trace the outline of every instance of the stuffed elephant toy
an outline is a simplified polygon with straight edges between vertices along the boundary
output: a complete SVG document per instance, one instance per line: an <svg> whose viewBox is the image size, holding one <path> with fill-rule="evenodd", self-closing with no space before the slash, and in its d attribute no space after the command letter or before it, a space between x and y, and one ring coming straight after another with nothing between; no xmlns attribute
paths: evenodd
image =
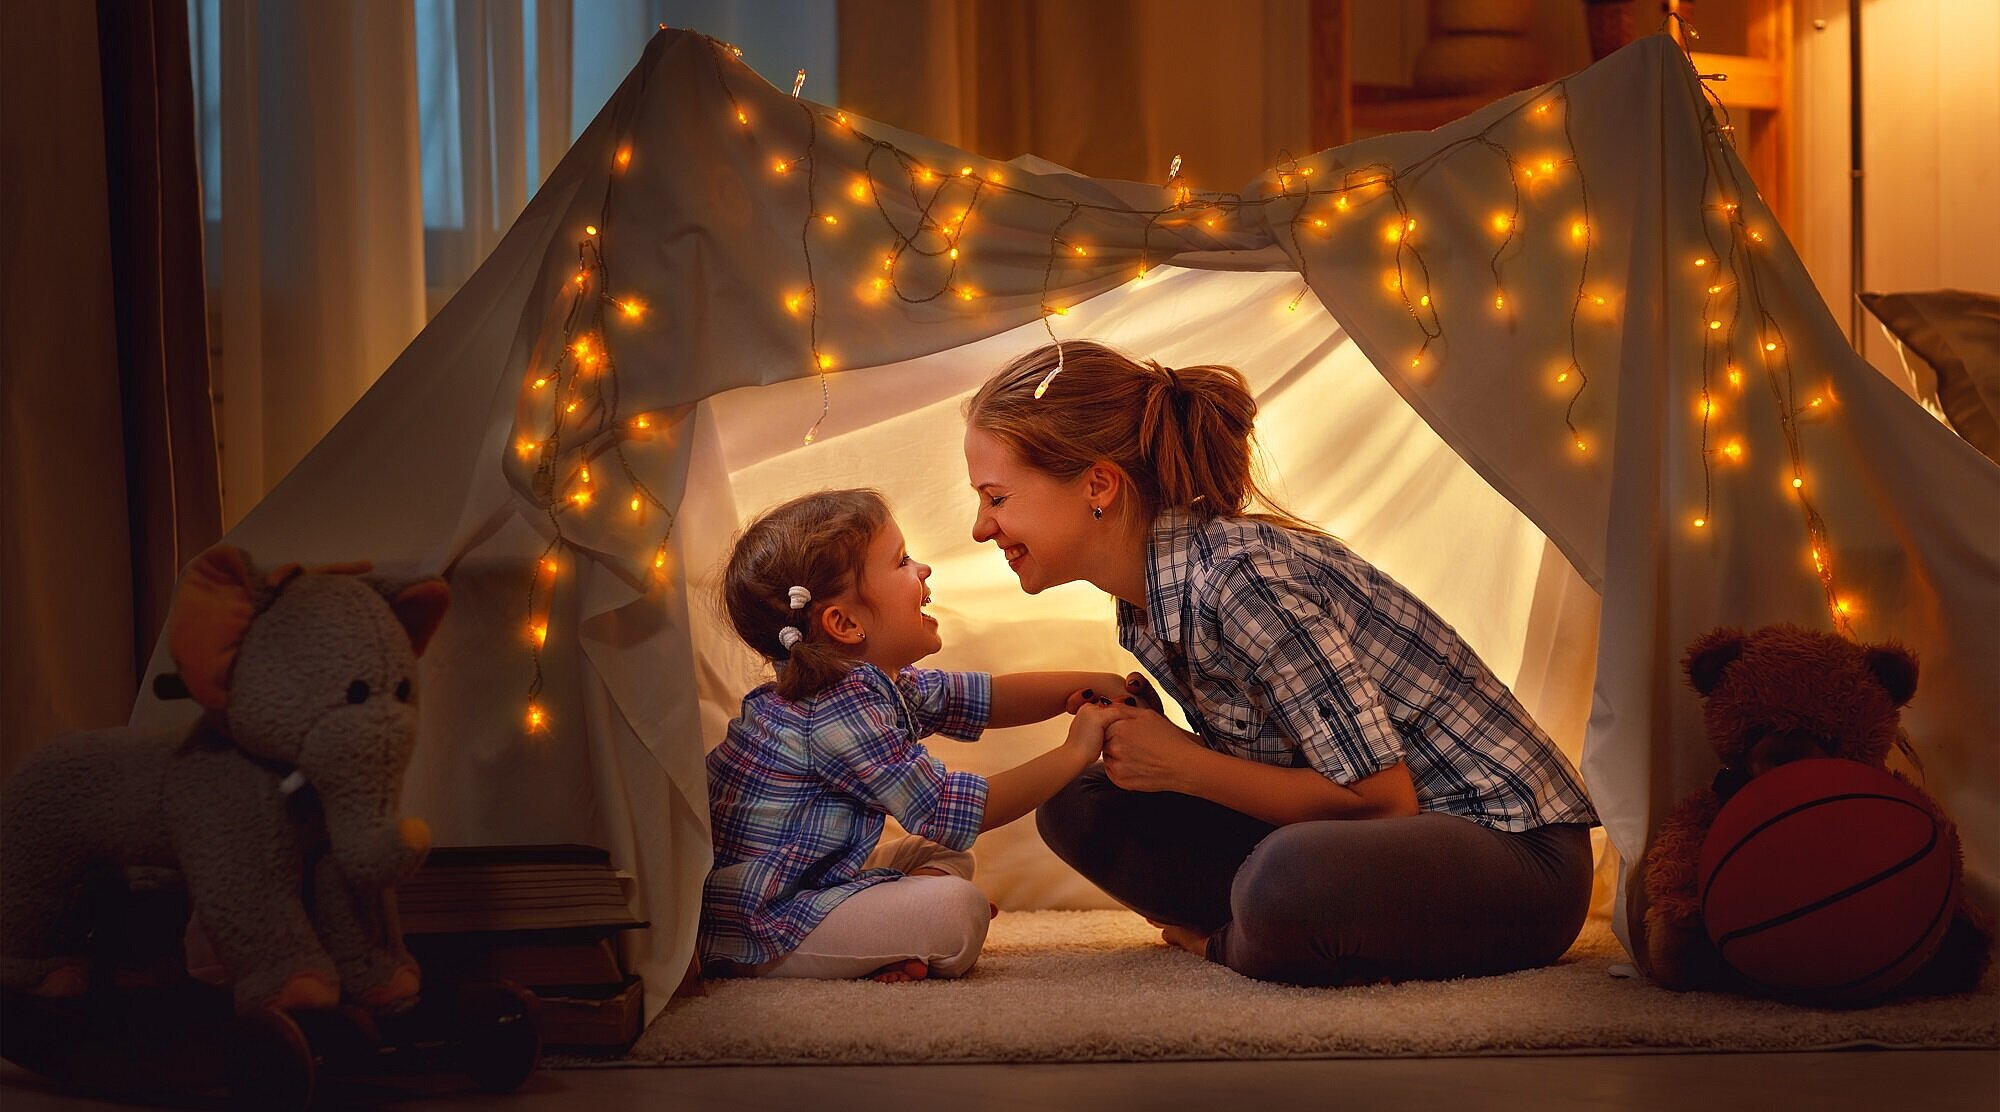
<svg viewBox="0 0 2000 1112"><path fill-rule="evenodd" d="M392 584L364 577L366 564L255 573L241 550L219 546L198 557L181 580L168 624L167 645L179 671L157 687L193 698L205 711L195 726L168 734L121 727L59 736L32 753L0 795L0 985L48 996L78 995L88 986L91 933L111 928L88 920L87 893L104 879L151 867L178 869L191 908L233 981L238 1010L333 1007L344 997L373 1010L391 1010L415 1000L420 977L400 938L392 887L417 871L430 844L428 827L399 813L402 782L416 737L416 658L442 619L449 593L439 578Z"/></svg>

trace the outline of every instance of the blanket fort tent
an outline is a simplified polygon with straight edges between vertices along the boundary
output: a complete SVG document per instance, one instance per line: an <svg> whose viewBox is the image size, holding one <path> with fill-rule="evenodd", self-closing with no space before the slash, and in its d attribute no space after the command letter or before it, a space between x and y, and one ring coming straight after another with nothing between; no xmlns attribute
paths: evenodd
<svg viewBox="0 0 2000 1112"><path fill-rule="evenodd" d="M772 89L723 42L664 30L482 267L312 453L227 538L264 562L354 559L451 575L454 613L425 659L423 733L407 796L445 843L571 841L604 844L638 879L639 914L652 922L640 962L657 1009L689 959L709 847L702 754L753 679L704 602L704 580L742 514L809 487L863 482L886 490L935 575L951 667L1117 666L1106 601L1080 587L1027 599L967 534L972 511L958 454L958 402L1007 357L1052 338L1100 337L1166 361L1235 363L1260 394L1263 448L1287 498L1437 605L1573 753L1622 860L1636 862L1664 808L1714 772L1678 654L1708 627L1788 621L1911 646L1923 667L1906 719L1927 787L1960 822L1970 883L1989 907L2000 892L2000 473L1852 353L1744 169L1688 58L1663 35L1430 133L1394 134L1282 162L1237 193L1085 178L1028 158L1000 164ZM142 700L135 721L164 721L182 710Z"/></svg>

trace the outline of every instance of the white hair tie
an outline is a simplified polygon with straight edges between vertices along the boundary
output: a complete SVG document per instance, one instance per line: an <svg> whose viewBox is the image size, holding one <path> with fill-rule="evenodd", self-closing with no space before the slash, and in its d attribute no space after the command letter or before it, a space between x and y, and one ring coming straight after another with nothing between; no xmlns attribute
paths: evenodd
<svg viewBox="0 0 2000 1112"><path fill-rule="evenodd" d="M796 611L802 609L812 601L812 595L806 587L794 585L788 589L788 597L790 609Z"/></svg>
<svg viewBox="0 0 2000 1112"><path fill-rule="evenodd" d="M777 635L779 643L789 653L797 643L803 639L803 632L796 626L786 626L781 628Z"/></svg>

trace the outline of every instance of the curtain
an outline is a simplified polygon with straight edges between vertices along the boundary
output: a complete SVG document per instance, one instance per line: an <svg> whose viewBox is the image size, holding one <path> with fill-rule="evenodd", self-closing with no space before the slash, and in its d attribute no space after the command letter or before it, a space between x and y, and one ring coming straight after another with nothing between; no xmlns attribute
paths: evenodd
<svg viewBox="0 0 2000 1112"><path fill-rule="evenodd" d="M0 704L8 708L0 771L10 770L37 744L59 730L112 725L126 717L182 562L220 535L221 519L209 387L200 218L186 17L179 0L6 9L0 15L1 209L8 213L0 238L0 362L5 366L0 433L0 562L11 588Z"/></svg>
<svg viewBox="0 0 2000 1112"><path fill-rule="evenodd" d="M845 0L840 7L840 82L843 108L1000 160L1029 152L1090 176L1164 183L1175 155L1183 156L1183 173L1195 188L1232 190L1271 166L1282 152L1310 153L1310 6L1307 0L1266 0L1226 7L1185 0L1100 0L1089 5L1040 0L979 3L974 0Z"/></svg>

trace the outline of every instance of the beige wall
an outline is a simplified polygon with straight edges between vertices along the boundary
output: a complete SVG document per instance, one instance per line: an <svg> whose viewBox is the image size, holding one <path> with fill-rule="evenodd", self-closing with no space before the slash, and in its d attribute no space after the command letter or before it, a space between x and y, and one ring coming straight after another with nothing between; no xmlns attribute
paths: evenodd
<svg viewBox="0 0 2000 1112"><path fill-rule="evenodd" d="M2000 6L1986 0L1863 0L1864 282L1869 290L1894 291L1955 287L2000 293L2000 96ZM1796 16L1798 215L1793 237L1828 304L1844 326L1849 319L1848 56L1847 0L1800 0ZM1898 359L1871 317L1865 319L1865 353L1876 366L1895 372Z"/></svg>

